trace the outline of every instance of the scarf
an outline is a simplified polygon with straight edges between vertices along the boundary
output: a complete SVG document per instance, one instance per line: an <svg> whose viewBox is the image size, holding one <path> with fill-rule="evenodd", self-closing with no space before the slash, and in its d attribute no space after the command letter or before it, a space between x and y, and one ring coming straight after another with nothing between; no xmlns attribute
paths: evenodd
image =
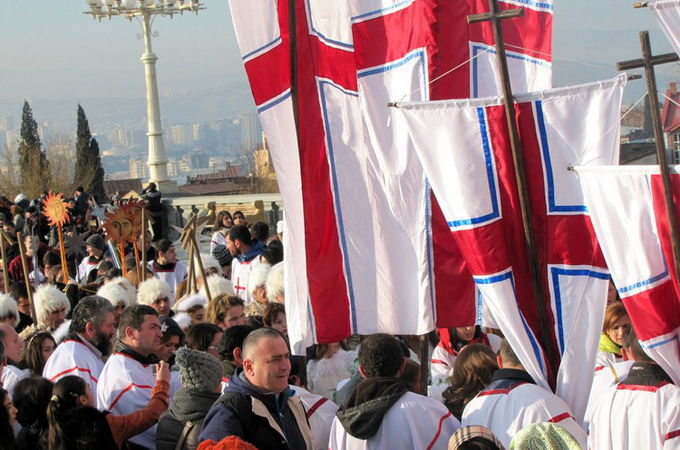
<svg viewBox="0 0 680 450"><path fill-rule="evenodd" d="M131 348L126 344L122 341L119 340L116 348L116 352L127 355L131 357L140 363L144 365L157 364L159 361L156 355L152 353L147 356L143 355Z"/></svg>
<svg viewBox="0 0 680 450"><path fill-rule="evenodd" d="M175 394L170 409L170 413L181 422L196 421L203 419L217 399L220 397L220 393L214 393L191 390L181 387Z"/></svg>
<svg viewBox="0 0 680 450"><path fill-rule="evenodd" d="M610 353L614 354L618 356L622 356L622 351L621 347L616 344L616 343L612 341L606 333L602 333L600 341L598 350L601 352Z"/></svg>

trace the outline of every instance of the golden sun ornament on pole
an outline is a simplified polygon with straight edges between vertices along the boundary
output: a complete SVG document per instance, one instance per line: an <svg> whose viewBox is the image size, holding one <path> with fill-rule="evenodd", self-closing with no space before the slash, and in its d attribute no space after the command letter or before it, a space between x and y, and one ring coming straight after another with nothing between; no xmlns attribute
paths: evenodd
<svg viewBox="0 0 680 450"><path fill-rule="evenodd" d="M69 206L65 201L62 193L53 194L51 190L43 201L43 213L46 217L50 226L55 226L57 230L60 249L63 280L64 284L68 284L69 277L62 227L69 222L69 217L68 212Z"/></svg>

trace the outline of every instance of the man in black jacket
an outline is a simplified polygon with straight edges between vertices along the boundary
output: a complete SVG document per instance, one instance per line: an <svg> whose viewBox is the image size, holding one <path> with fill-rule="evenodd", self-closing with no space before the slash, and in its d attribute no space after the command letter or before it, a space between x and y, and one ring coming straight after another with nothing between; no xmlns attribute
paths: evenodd
<svg viewBox="0 0 680 450"><path fill-rule="evenodd" d="M312 450L312 439L304 408L300 400L288 386L288 379L291 367L288 347L283 335L269 327L250 332L243 344L243 369L238 369L230 380L224 394L209 412L204 422L199 441L212 440L218 442L228 436L237 436L260 449L275 450L279 449L304 450Z"/></svg>

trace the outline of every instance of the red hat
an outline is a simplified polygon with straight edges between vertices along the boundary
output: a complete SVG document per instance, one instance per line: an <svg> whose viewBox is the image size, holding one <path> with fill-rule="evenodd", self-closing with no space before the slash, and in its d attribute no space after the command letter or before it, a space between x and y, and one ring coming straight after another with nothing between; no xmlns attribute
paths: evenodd
<svg viewBox="0 0 680 450"><path fill-rule="evenodd" d="M200 444L197 450L258 450L256 447L249 443L245 442L237 436L227 436L218 443L213 440L206 440Z"/></svg>

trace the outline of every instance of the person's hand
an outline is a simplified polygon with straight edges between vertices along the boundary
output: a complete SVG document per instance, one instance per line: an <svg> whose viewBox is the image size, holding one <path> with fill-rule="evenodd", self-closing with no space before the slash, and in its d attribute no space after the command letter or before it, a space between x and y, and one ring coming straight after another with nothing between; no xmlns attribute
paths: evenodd
<svg viewBox="0 0 680 450"><path fill-rule="evenodd" d="M170 370L169 369L169 365L164 361L160 361L158 365L157 366L157 377L156 375L157 381L158 381L162 380L167 382L169 384L171 380Z"/></svg>

